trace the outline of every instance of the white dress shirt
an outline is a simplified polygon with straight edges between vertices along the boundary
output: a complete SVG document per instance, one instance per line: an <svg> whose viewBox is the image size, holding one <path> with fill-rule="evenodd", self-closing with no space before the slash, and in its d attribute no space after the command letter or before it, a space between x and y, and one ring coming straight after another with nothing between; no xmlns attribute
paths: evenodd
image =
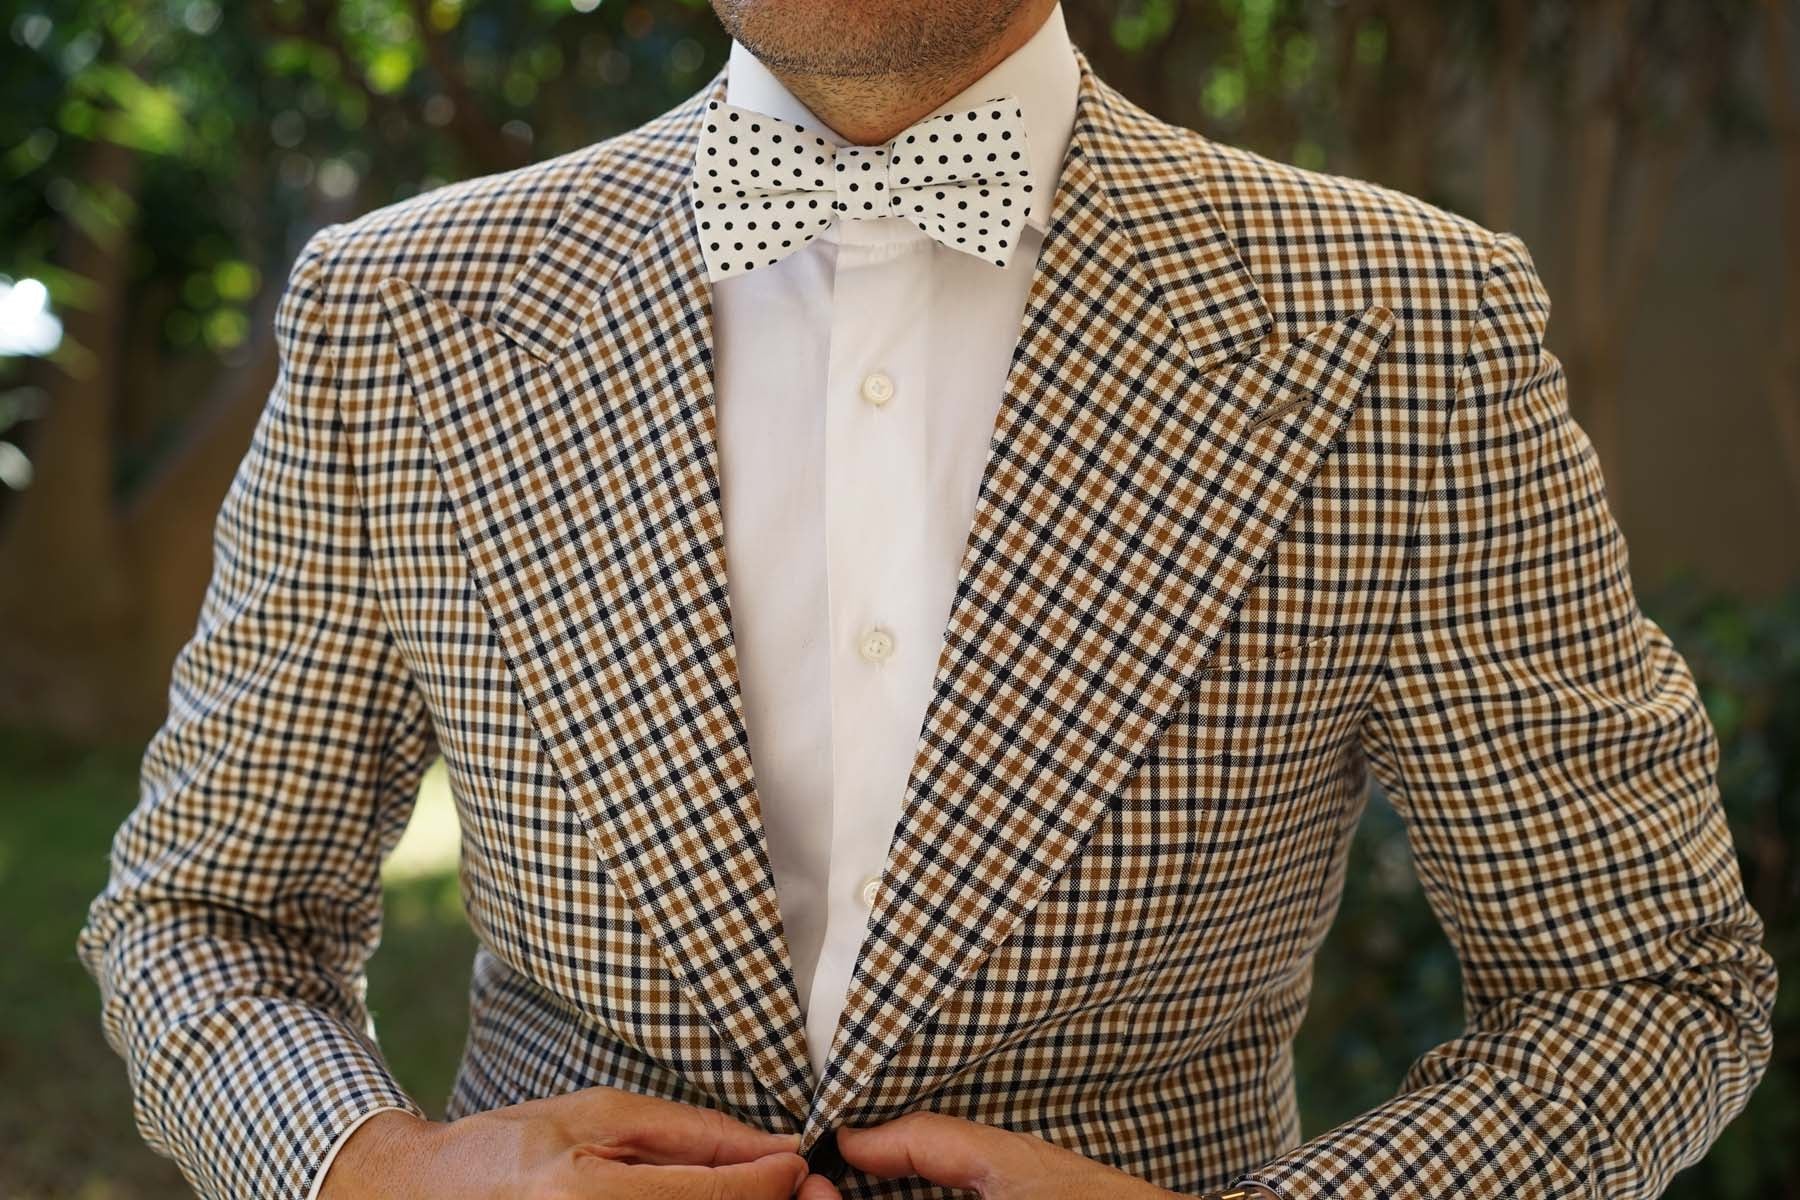
<svg viewBox="0 0 1800 1200"><path fill-rule="evenodd" d="M729 593L752 762L816 1080L823 1068L902 801L1031 275L1073 123L1079 76L1059 5L1025 44L927 117L1009 94L1022 104L1032 191L1026 226L1005 267L939 245L903 217L840 222L779 262L713 284L715 375ZM735 40L729 54L726 102L814 127L834 145L846 144ZM313 1181L312 1200L343 1143L377 1108L343 1131Z"/></svg>
<svg viewBox="0 0 1800 1200"><path fill-rule="evenodd" d="M1051 201L1073 125L1079 72L1058 6L1025 44L927 117L1009 94L1021 104L1032 187L1025 229L1005 268L937 243L903 217L842 221L783 259L713 284L715 373L729 596L753 770L816 1079L822 1072L895 827L931 690L973 510ZM845 144L743 46L733 42L725 102L816 128L835 145Z"/></svg>

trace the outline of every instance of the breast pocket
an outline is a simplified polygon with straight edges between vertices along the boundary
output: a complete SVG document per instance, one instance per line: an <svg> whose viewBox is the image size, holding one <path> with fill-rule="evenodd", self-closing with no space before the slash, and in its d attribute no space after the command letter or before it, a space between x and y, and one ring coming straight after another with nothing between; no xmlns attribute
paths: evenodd
<svg viewBox="0 0 1800 1200"><path fill-rule="evenodd" d="M1285 786L1332 750L1343 722L1338 719L1344 691L1338 665L1339 636L1332 631L1302 637L1254 656L1212 657L1201 664L1169 733L1178 741L1167 748L1192 764L1212 764L1238 778L1252 780L1264 788Z"/></svg>

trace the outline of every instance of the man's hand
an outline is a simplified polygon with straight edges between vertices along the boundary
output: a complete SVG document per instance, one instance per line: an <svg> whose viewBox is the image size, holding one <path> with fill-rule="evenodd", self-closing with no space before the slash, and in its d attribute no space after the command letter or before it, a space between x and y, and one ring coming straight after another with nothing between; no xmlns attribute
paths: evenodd
<svg viewBox="0 0 1800 1200"><path fill-rule="evenodd" d="M912 1112L883 1124L859 1128L844 1126L837 1130L839 1152L848 1164L883 1178L916 1176L943 1186L971 1191L986 1200L1089 1200L1100 1195L1112 1200L1172 1200L1177 1194L1034 1136L933 1112ZM805 1179L796 1200L841 1200L841 1193L823 1176L811 1175Z"/></svg>
<svg viewBox="0 0 1800 1200"><path fill-rule="evenodd" d="M380 1112L366 1121L345 1141L320 1190L320 1200L531 1200L538 1198L617 1200L788 1200L807 1168L796 1150L800 1135L767 1133L708 1109L606 1087L595 1087L468 1116L450 1123L433 1123L400 1111Z"/></svg>

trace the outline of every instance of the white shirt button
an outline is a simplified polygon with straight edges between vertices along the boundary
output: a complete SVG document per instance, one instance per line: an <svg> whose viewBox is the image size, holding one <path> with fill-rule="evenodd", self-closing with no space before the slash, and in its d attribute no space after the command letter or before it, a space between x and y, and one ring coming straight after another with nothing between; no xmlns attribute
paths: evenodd
<svg viewBox="0 0 1800 1200"><path fill-rule="evenodd" d="M884 629L877 627L868 630L862 635L859 645L859 651L864 659L874 662L885 661L894 651L894 640L891 634Z"/></svg>
<svg viewBox="0 0 1800 1200"><path fill-rule="evenodd" d="M863 881L860 887L859 896L864 906L872 909L878 894L880 883L879 876L870 876Z"/></svg>
<svg viewBox="0 0 1800 1200"><path fill-rule="evenodd" d="M890 376L880 371L874 371L863 378L860 389L863 400L877 406L885 405L894 395L895 386Z"/></svg>

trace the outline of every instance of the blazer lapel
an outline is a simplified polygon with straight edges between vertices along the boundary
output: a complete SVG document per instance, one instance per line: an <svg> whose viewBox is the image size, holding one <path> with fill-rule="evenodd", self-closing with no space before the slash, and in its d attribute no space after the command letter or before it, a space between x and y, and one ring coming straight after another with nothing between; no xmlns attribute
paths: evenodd
<svg viewBox="0 0 1800 1200"><path fill-rule="evenodd" d="M724 73L680 108L621 140L572 191L553 230L482 321L398 277L384 281L382 298L462 534L471 572L543 743L613 882L636 910L686 992L780 1104L806 1121L804 1147L833 1125L909 1037L1030 910L1080 846L1181 696L1333 442L1392 326L1391 315L1372 307L1284 347L1268 348L1272 316L1197 185L1190 151L1098 80L1081 52L1077 121L1015 351L900 820L824 1080L815 1092L751 769L727 604L714 416L710 295L684 191L697 124L708 100L723 97Z"/></svg>
<svg viewBox="0 0 1800 1200"><path fill-rule="evenodd" d="M804 1114L812 1081L800 1009L778 908L748 752L728 610L715 434L710 295L685 193L696 127L706 102L723 94L723 72L709 88L605 152L567 203L555 227L483 322L398 277L383 281L383 299L459 526L472 575L538 733L614 884L637 912L688 995L795 1119ZM760 1105L753 1094L730 1095L732 1075L721 1070L717 1084L750 1112Z"/></svg>
<svg viewBox="0 0 1800 1200"><path fill-rule="evenodd" d="M1191 148L1104 85L1081 54L1076 125L1032 282L900 818L825 1075L807 1118L803 1148L840 1123L880 1070L1037 902L1080 847L1183 694L1334 441L1393 326L1390 313L1374 306L1286 346L1268 347L1273 318L1198 186ZM909 1082L897 1080L882 1107L905 1102Z"/></svg>

